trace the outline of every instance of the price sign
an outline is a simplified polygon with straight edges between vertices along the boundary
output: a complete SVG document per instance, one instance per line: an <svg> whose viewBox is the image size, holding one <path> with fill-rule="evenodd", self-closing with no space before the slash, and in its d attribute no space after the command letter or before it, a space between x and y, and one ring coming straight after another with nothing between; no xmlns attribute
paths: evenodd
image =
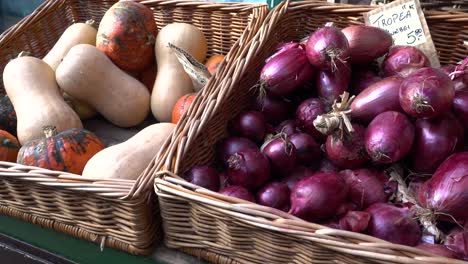
<svg viewBox="0 0 468 264"><path fill-rule="evenodd" d="M395 45L408 45L415 46L422 50L430 60L433 67L440 67L440 65L435 47L432 40L424 15L420 6L419 0L398 0L391 3L375 9L363 15L367 26L368 25L378 27L385 30L392 35Z"/></svg>

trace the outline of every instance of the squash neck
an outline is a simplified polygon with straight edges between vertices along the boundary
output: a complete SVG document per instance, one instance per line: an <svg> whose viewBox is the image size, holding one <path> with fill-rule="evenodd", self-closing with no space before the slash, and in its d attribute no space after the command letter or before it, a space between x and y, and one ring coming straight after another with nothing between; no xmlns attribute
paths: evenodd
<svg viewBox="0 0 468 264"><path fill-rule="evenodd" d="M44 133L46 138L50 138L56 136L58 134L57 130L55 126L45 126L43 127L43 131Z"/></svg>

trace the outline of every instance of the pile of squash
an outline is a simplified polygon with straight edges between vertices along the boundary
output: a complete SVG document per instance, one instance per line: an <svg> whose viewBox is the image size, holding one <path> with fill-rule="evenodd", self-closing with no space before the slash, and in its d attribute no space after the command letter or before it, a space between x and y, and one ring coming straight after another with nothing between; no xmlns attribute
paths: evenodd
<svg viewBox="0 0 468 264"><path fill-rule="evenodd" d="M159 33L151 10L142 4L131 1L119 1L107 11L96 29L93 20L82 23L76 23L68 27L46 56L42 59L33 57L24 52L7 64L3 72L3 79L6 96L0 100L0 160L78 174L88 178L112 178L135 179L140 175L171 134L181 115L187 110L200 88L186 71L169 43L188 53L191 60L204 61L207 53L207 44L203 33L193 25L181 23L173 23L162 28ZM83 128L83 121L98 115L119 128L130 128L140 125L151 116L150 111L155 118L154 122L124 142L106 147L94 133ZM212 74L223 59L221 54L208 59L205 69Z"/></svg>

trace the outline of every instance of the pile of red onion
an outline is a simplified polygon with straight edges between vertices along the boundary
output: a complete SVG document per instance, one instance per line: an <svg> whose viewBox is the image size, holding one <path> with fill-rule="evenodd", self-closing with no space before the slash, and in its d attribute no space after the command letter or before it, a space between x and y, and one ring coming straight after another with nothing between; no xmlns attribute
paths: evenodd
<svg viewBox="0 0 468 264"><path fill-rule="evenodd" d="M444 257L468 259L468 230L463 229L468 223L468 158L466 135L468 131L468 58L456 64L433 68L424 52L413 46L392 46L392 37L384 30L367 26L350 26L343 29L328 24L314 32L303 42L285 42L266 60L260 76L258 97L254 104L229 121L227 138L222 139L216 147L216 162L207 166L195 166L185 174L185 179L201 187L250 202L284 211L302 219L334 228L371 235L390 242L419 248Z"/></svg>

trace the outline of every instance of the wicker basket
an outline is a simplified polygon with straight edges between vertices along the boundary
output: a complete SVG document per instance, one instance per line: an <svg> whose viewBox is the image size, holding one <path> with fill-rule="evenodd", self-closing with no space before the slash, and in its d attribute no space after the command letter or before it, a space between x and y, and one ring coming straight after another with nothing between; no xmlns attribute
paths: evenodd
<svg viewBox="0 0 468 264"><path fill-rule="evenodd" d="M152 173L144 173L136 180L99 180L85 179L80 176L19 165L14 163L0 162L0 213L19 218L44 227L50 228L109 247L115 248L135 254L150 254L156 241L162 239L161 226L158 206L153 202L149 202L154 196L152 189ZM156 0L143 2L152 9L159 29L172 22L184 22L194 24L204 32L207 39L209 49L208 56L216 53L227 54L221 69L225 66L238 63L237 59L239 46L253 37L261 25L268 12L267 6L262 4L247 4L215 3L177 0L165 1ZM73 23L92 19L99 21L107 9L117 1L91 0L47 0L30 15L0 35L0 69L3 69L9 60L17 56L22 50L29 51L32 55L41 58L49 51L66 28ZM0 92L4 94L3 83L0 79ZM156 162L158 153L154 153L155 157L152 162ZM217 74L211 80L218 79Z"/></svg>
<svg viewBox="0 0 468 264"><path fill-rule="evenodd" d="M252 88L258 81L261 69L266 58L273 53L280 42L300 40L312 31L330 21L341 27L353 24L363 24L362 14L376 7L322 3L324 2L303 1L299 2L283 2L270 12L262 27L249 45L244 47L241 55L244 59L238 64L222 71L225 77L209 84L219 88L205 98L201 106L194 106L184 118L190 125L176 130L177 135L163 154L155 182L155 192L157 193L163 219L166 245L203 258L215 263L409 263L467 263L461 261L439 258L411 247L393 244L367 235L332 229L304 221L286 213L270 208L223 196L191 184L179 177L194 165L210 164L214 159L215 152L213 147L219 140L227 135L227 122L237 114L247 108L255 92ZM468 50L464 43L468 38L468 13L444 13L432 11L425 13L433 38L443 64L458 62L468 54Z"/></svg>

